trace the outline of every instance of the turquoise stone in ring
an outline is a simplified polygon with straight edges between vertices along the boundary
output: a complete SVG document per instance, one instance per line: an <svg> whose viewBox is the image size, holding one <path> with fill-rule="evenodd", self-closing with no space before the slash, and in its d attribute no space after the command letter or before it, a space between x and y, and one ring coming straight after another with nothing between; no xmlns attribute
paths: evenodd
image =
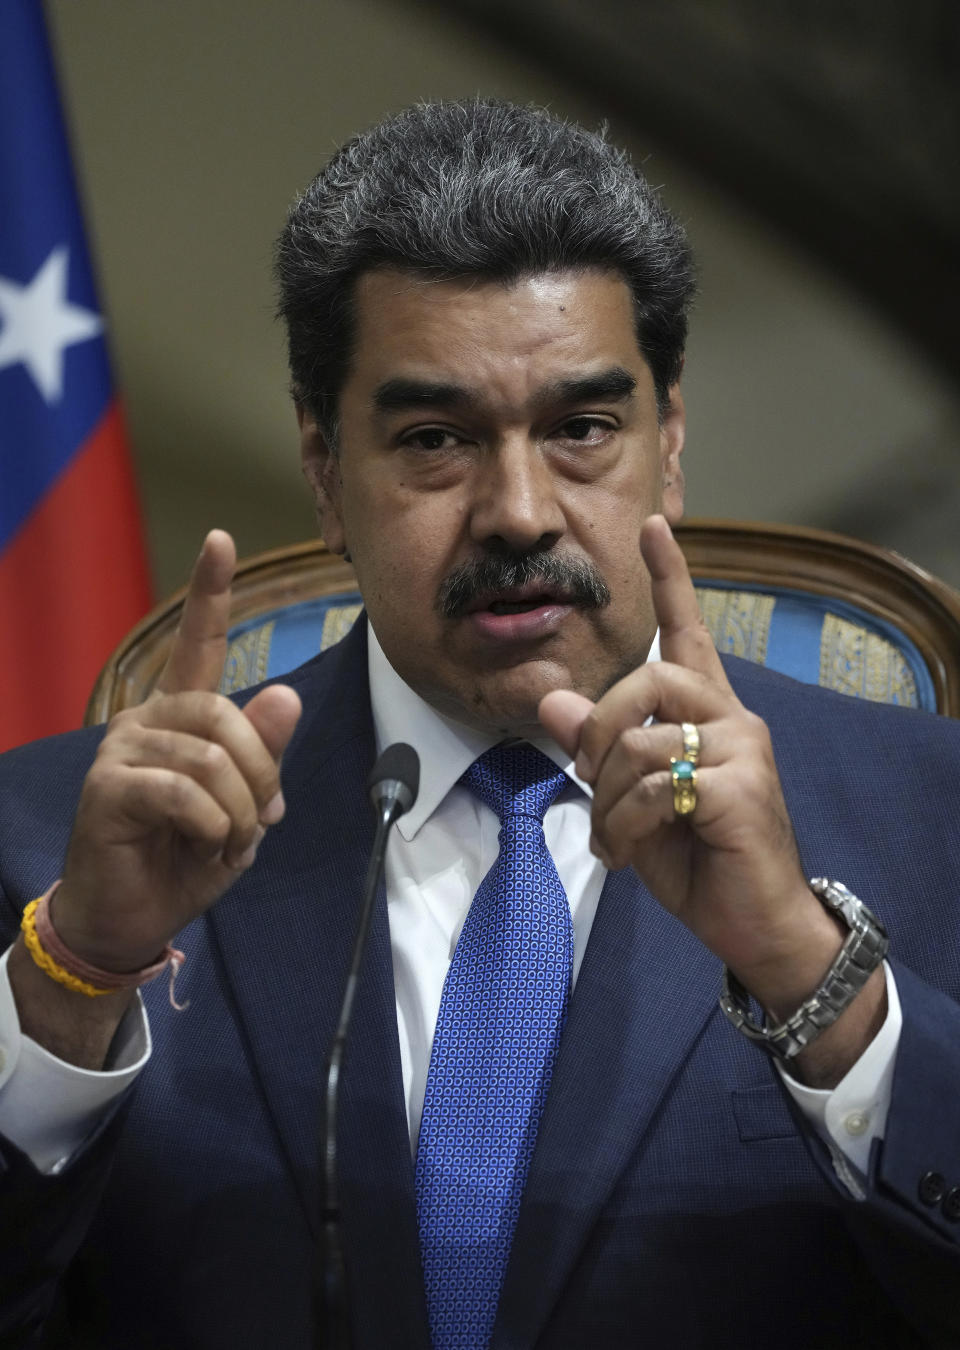
<svg viewBox="0 0 960 1350"><path fill-rule="evenodd" d="M696 765L689 760L671 757L670 762L675 815L680 816L690 816L696 808L697 798L697 776Z"/></svg>

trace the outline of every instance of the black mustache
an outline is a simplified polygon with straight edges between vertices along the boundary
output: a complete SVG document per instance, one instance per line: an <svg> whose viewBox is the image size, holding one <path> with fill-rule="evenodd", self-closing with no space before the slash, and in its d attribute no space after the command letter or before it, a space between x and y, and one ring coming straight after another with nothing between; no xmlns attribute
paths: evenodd
<svg viewBox="0 0 960 1350"><path fill-rule="evenodd" d="M596 568L588 560L549 552L538 552L515 555L488 554L459 565L443 580L438 591L436 607L442 617L450 619L461 617L478 598L491 593L497 593L534 582L540 582L550 589L562 593L567 600L582 609L598 609L607 606L612 599L609 588Z"/></svg>

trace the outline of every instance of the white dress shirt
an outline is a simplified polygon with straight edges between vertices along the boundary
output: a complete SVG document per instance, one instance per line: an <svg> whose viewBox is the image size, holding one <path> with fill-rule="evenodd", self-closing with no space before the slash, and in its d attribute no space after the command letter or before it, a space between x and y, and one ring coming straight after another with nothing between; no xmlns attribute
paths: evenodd
<svg viewBox="0 0 960 1350"><path fill-rule="evenodd" d="M421 776L417 801L391 833L386 856L386 889L395 981L401 1062L412 1149L415 1153L433 1037L446 973L473 895L497 856L499 824L496 815L458 781L465 769L497 739L445 718L416 694L392 669L370 628L369 673L377 751L399 739L412 745L420 756ZM21 1033L3 957L0 961L0 1131L25 1151L42 1171L58 1171L91 1131L97 1120L145 1064L150 1052L148 1023L140 1002L127 1015L114 1046L111 1072L95 1073L60 1061ZM840 1084L832 1091L809 1089L781 1071L787 1089L830 1148L838 1175L854 1195L860 1197L872 1140L883 1136L902 1017L894 980L887 967L888 1015L878 1035ZM582 963L607 870L589 851L590 787L576 778L570 758L548 737L533 742L572 778L570 786L545 813L545 838L570 903L574 936L574 982ZM647 659L660 659L657 638Z"/></svg>

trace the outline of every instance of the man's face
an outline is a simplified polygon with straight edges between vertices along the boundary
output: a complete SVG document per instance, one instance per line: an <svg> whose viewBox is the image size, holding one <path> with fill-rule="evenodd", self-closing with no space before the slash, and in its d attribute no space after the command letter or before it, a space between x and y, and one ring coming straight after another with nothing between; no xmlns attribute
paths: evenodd
<svg viewBox="0 0 960 1350"><path fill-rule="evenodd" d="M309 413L300 416L304 467L316 495L324 538L332 550L351 554L371 624L390 662L405 681L441 712L467 724L510 733L531 733L540 697L552 689L571 688L593 699L645 659L656 625L638 543L641 523L656 510L675 523L682 513L683 406L677 388L659 421L652 376L637 346L630 293L622 278L600 271L549 273L506 284L468 279L436 282L395 270L366 273L355 286L355 351L339 403L341 433L336 457L330 453Z"/></svg>

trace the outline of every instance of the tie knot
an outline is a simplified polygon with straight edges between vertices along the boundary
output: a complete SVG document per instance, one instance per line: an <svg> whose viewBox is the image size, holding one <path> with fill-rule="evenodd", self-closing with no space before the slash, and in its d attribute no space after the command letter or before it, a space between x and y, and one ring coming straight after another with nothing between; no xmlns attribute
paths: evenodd
<svg viewBox="0 0 960 1350"><path fill-rule="evenodd" d="M511 817L526 816L542 822L546 811L570 780L547 756L528 743L519 742L509 745L498 744L486 752L472 764L459 780L485 803L499 818L503 827Z"/></svg>

